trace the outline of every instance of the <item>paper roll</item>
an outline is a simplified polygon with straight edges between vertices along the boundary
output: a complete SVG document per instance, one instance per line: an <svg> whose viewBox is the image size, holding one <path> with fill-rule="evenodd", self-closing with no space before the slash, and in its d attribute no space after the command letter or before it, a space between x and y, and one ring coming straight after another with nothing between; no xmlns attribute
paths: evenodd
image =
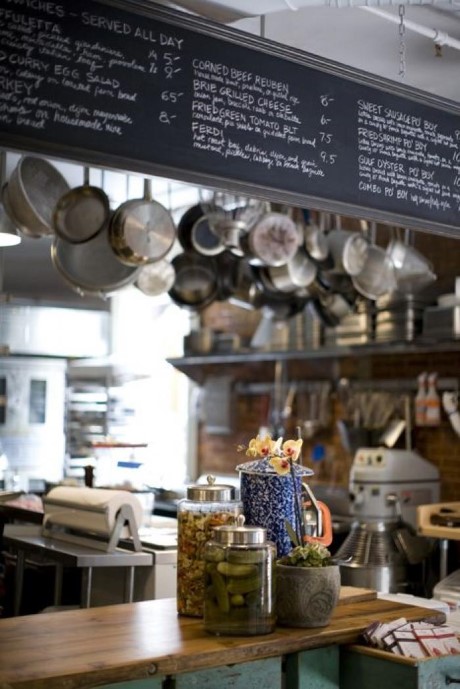
<svg viewBox="0 0 460 689"><path fill-rule="evenodd" d="M56 525L90 533L95 533L110 536L115 525L117 515L121 507L125 505L130 505L133 511L136 528L140 527L143 520L143 509L140 500L134 495L128 491L80 487L59 486L50 490L43 499L44 509L44 526Z"/></svg>

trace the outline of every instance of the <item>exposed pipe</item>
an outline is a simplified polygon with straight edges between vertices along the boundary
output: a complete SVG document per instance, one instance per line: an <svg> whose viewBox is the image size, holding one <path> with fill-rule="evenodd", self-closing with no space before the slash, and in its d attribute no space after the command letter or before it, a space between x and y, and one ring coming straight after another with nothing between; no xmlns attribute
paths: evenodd
<svg viewBox="0 0 460 689"><path fill-rule="evenodd" d="M460 50L460 40L453 38L446 33L445 32L430 28L404 18L404 25L406 29L411 30L432 40L436 46L446 46ZM359 8L399 25L402 19L398 16L377 8L365 6Z"/></svg>

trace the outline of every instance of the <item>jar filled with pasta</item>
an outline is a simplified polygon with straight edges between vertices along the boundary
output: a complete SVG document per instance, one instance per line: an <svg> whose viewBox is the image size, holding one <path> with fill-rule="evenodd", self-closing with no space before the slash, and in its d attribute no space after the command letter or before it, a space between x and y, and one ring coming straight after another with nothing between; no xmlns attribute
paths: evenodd
<svg viewBox="0 0 460 689"><path fill-rule="evenodd" d="M204 626L209 633L231 635L248 635L267 634L274 631L276 621L275 608L275 575L276 547L274 543L267 540L267 532L265 528L253 526L244 527L244 517L240 515L236 525L216 527L213 531L213 537L204 547L204 558L206 563L205 578Z"/></svg>
<svg viewBox="0 0 460 689"><path fill-rule="evenodd" d="M206 542L211 538L212 530L219 526L235 524L237 516L242 513L242 503L235 498L235 487L228 485L217 485L213 476L207 476L207 484L196 484L187 488L186 498L178 502L178 524L177 583L177 609L179 614L197 617L203 617L205 563L203 557L203 552Z"/></svg>

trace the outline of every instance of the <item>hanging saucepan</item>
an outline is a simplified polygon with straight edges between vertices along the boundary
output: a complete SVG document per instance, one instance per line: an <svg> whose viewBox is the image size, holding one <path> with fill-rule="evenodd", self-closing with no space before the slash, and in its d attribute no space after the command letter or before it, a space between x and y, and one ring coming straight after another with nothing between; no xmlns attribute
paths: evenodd
<svg viewBox="0 0 460 689"><path fill-rule="evenodd" d="M243 265L243 261L230 251L227 250L222 253L214 257L214 262L216 267L218 280L218 288L217 301L224 301L228 299L236 292L240 279L240 275Z"/></svg>
<svg viewBox="0 0 460 689"><path fill-rule="evenodd" d="M191 242L193 249L202 255L207 256L217 256L226 250L226 245L223 240L223 239L213 228L207 215L202 215L193 225L191 233Z"/></svg>
<svg viewBox="0 0 460 689"><path fill-rule="evenodd" d="M56 204L53 215L53 226L56 234L63 239L74 244L87 241L99 233L108 223L110 216L110 208L108 196L102 189L90 185L89 178L89 168L85 167L83 185L72 189L63 195Z"/></svg>
<svg viewBox="0 0 460 689"><path fill-rule="evenodd" d="M266 269L270 280L274 287L283 292L295 292L309 286L315 279L317 272L317 268L315 264L303 249L299 249L292 259L282 266L271 266Z"/></svg>
<svg viewBox="0 0 460 689"><path fill-rule="evenodd" d="M280 321L287 320L302 311L308 301L306 297L288 294L273 289L270 282L264 274L263 269L252 267L254 276L254 281L249 290L249 299L250 303L254 309L261 309L269 313L273 320Z"/></svg>
<svg viewBox="0 0 460 689"><path fill-rule="evenodd" d="M216 266L213 257L209 258L190 253L182 253L173 258L172 263L175 273L175 279L174 284L168 293L171 298L176 304L193 309L198 310L207 306L217 298L219 286Z"/></svg>
<svg viewBox="0 0 460 689"><path fill-rule="evenodd" d="M303 230L305 248L310 257L315 261L321 264L327 260L329 256L329 249L327 237L324 231L325 223L325 218L324 213L320 213L320 224L319 226L311 222L309 213L305 208L302 212L305 223Z"/></svg>
<svg viewBox="0 0 460 689"><path fill-rule="evenodd" d="M168 292L173 286L175 278L175 270L171 263L166 258L146 265L142 267L139 275L134 285L147 296L156 296Z"/></svg>
<svg viewBox="0 0 460 689"><path fill-rule="evenodd" d="M51 247L51 257L53 265L68 284L81 295L92 295L104 298L120 289L133 283L138 278L141 268L126 266L118 260L113 251L108 236L108 226L90 240L77 244L72 244L56 236Z"/></svg>
<svg viewBox="0 0 460 689"><path fill-rule="evenodd" d="M197 221L204 216L204 211L201 204L196 204L187 210L181 217L177 226L177 237L182 248L186 251L194 251L191 239L192 229L196 221Z"/></svg>
<svg viewBox="0 0 460 689"><path fill-rule="evenodd" d="M176 236L175 226L168 210L157 201L152 200L151 191L151 179L144 179L144 198L124 202L115 212L109 224L109 239L114 252L122 263L129 266L138 266L147 264L164 258L172 247Z"/></svg>
<svg viewBox="0 0 460 689"><path fill-rule="evenodd" d="M20 230L26 236L35 238L54 234L53 221L53 211L60 198L70 190L69 185L59 171L46 160L30 156L23 156L19 161L3 191L3 197L6 210Z"/></svg>

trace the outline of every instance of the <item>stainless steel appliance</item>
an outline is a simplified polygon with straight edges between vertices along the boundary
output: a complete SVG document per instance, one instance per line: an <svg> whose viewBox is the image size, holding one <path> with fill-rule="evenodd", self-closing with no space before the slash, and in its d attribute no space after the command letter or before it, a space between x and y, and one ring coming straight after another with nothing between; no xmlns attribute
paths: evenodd
<svg viewBox="0 0 460 689"><path fill-rule="evenodd" d="M61 480L63 473L65 446L64 420L66 374L67 364L65 359L33 357L10 357L0 358L0 387L3 403L0 409L0 440L10 471L27 481L31 479L45 479L51 482ZM20 488L28 488L25 484Z"/></svg>
<svg viewBox="0 0 460 689"><path fill-rule="evenodd" d="M357 449L350 473L349 486L352 503L351 511L355 519L349 534L335 555L341 562L341 572L342 584L371 588L384 592L419 592L414 590L421 579L420 565L429 553L429 542L415 534L417 505L439 501L439 470L414 450L398 450L382 447Z"/></svg>

